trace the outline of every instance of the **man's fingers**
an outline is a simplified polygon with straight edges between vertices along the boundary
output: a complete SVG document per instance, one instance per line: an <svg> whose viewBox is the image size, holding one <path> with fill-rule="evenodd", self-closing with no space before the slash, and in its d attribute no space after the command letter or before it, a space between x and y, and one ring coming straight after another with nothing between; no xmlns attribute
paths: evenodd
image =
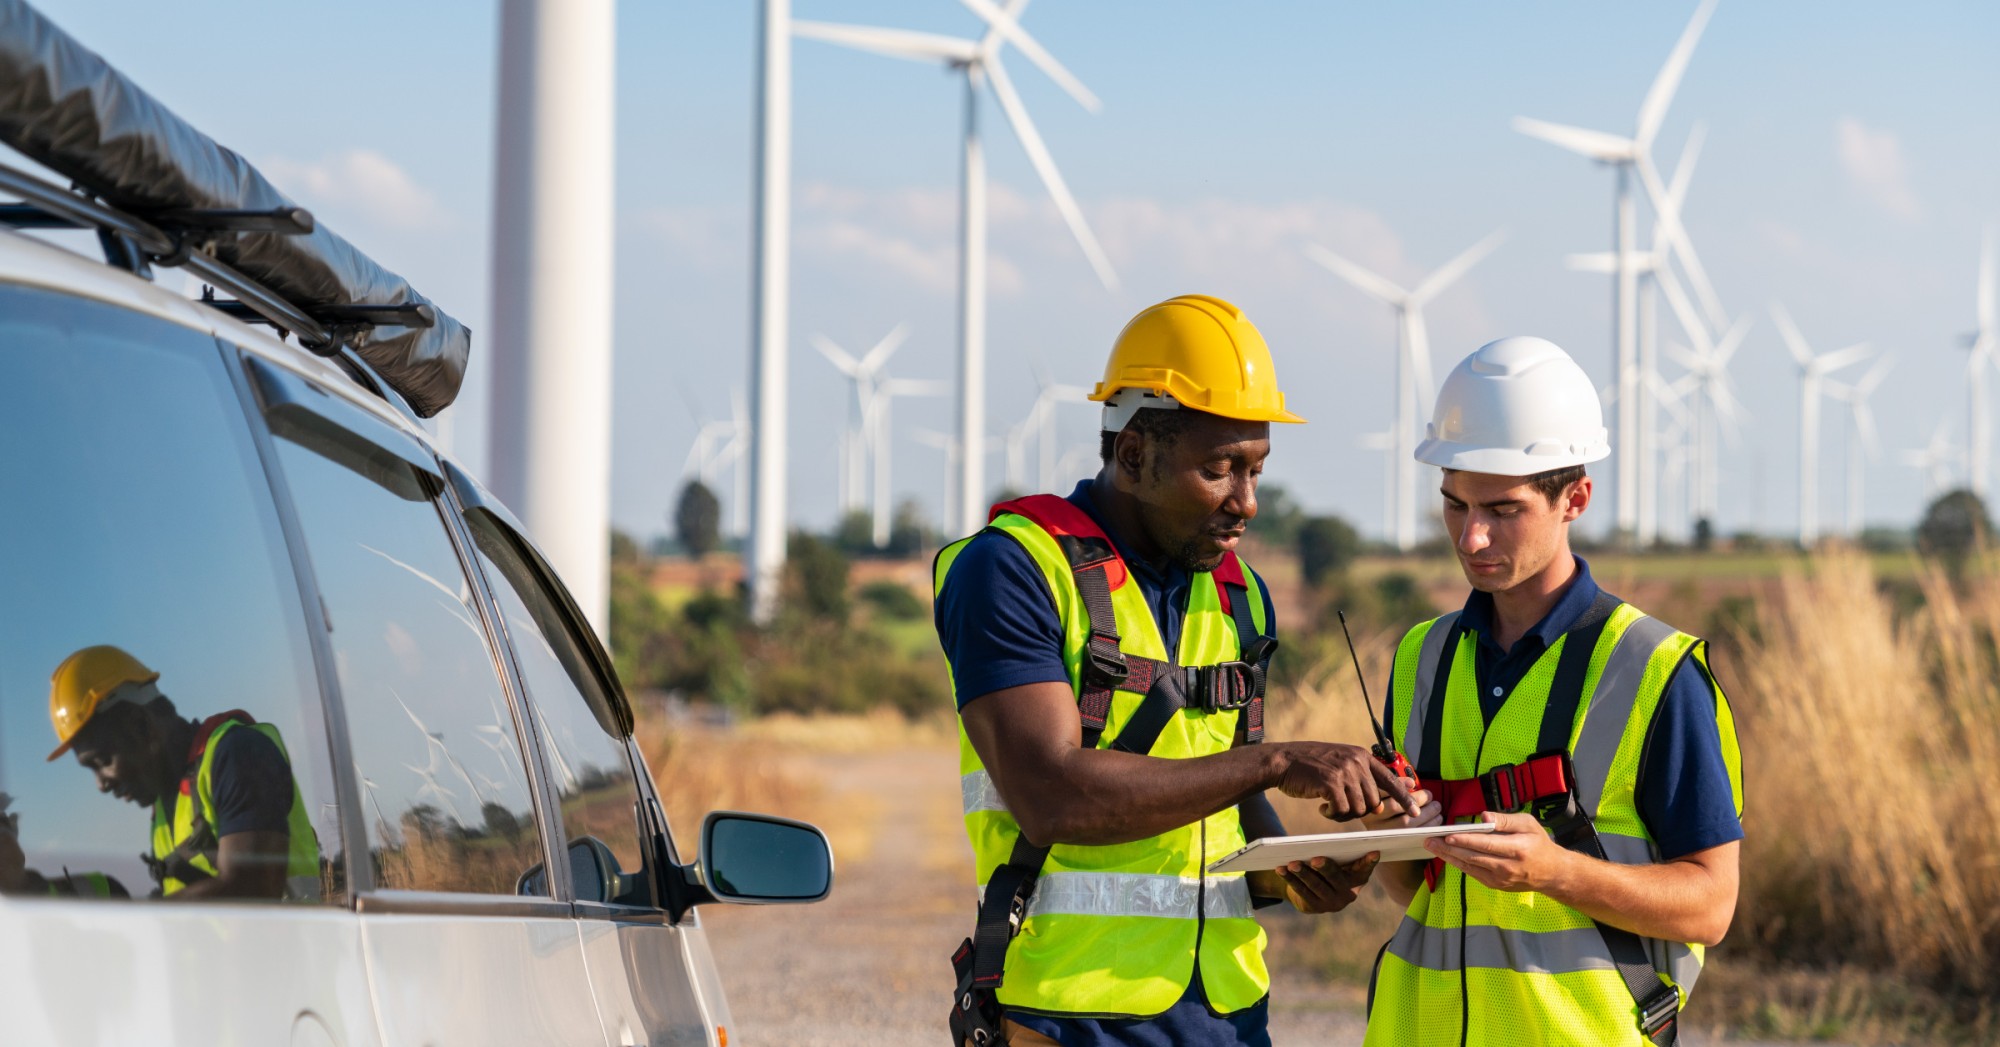
<svg viewBox="0 0 2000 1047"><path fill-rule="evenodd" d="M1378 761L1370 759L1371 783L1396 801L1405 811L1414 810L1419 805L1412 803L1411 791L1403 779L1392 770Z"/></svg>

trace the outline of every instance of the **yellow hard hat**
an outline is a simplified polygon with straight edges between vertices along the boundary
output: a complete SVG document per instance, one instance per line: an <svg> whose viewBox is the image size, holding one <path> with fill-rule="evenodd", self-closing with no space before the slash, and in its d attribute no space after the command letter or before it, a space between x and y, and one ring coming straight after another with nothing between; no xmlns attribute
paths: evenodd
<svg viewBox="0 0 2000 1047"><path fill-rule="evenodd" d="M50 718L60 744L47 758L52 762L69 750L78 733L102 705L118 700L117 693L126 686L153 684L160 676L123 649L110 645L95 645L78 650L63 660L51 676Z"/></svg>
<svg viewBox="0 0 2000 1047"><path fill-rule="evenodd" d="M1108 401L1125 389L1139 389L1166 396L1189 408L1237 420L1294 423L1306 421L1285 409L1285 398L1277 385L1270 351L1263 337L1235 305L1208 295L1182 295L1144 309L1127 324L1114 345L1103 378L1090 395L1092 401Z"/></svg>

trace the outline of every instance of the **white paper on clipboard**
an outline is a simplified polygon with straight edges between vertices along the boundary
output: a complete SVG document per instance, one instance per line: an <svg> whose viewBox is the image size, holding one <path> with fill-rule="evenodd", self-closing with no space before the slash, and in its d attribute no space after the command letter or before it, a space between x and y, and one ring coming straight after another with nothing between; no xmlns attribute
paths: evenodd
<svg viewBox="0 0 2000 1047"><path fill-rule="evenodd" d="M1209 866L1210 873L1228 873L1270 870L1292 862L1324 857L1341 864L1351 862L1371 852L1380 852L1382 862L1429 859L1434 856L1423 846L1426 839L1444 835L1492 832L1496 827L1494 823L1477 823L1267 838L1255 841Z"/></svg>

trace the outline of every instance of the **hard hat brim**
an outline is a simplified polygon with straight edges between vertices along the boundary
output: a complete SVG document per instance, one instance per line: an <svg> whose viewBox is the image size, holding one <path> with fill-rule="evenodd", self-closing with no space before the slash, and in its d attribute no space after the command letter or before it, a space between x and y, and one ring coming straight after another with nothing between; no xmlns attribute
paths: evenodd
<svg viewBox="0 0 2000 1047"><path fill-rule="evenodd" d="M1421 463L1455 471L1504 476L1530 476L1553 470L1589 464L1607 458L1610 453L1609 445L1600 443L1572 453L1554 454L1530 454L1524 450L1476 446L1431 438L1420 442L1413 456Z"/></svg>

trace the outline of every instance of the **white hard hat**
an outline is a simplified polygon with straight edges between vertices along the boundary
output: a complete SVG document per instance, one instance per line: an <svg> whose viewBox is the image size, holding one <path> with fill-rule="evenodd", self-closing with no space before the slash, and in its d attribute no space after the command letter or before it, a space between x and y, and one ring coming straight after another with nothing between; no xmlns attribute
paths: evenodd
<svg viewBox="0 0 2000 1047"><path fill-rule="evenodd" d="M1461 361L1444 380L1425 439L1416 447L1415 458L1426 464L1455 470L1509 476L1526 476L1601 460L1610 453L1600 400L1591 380L1561 348L1543 338L1516 336L1488 343Z"/></svg>

